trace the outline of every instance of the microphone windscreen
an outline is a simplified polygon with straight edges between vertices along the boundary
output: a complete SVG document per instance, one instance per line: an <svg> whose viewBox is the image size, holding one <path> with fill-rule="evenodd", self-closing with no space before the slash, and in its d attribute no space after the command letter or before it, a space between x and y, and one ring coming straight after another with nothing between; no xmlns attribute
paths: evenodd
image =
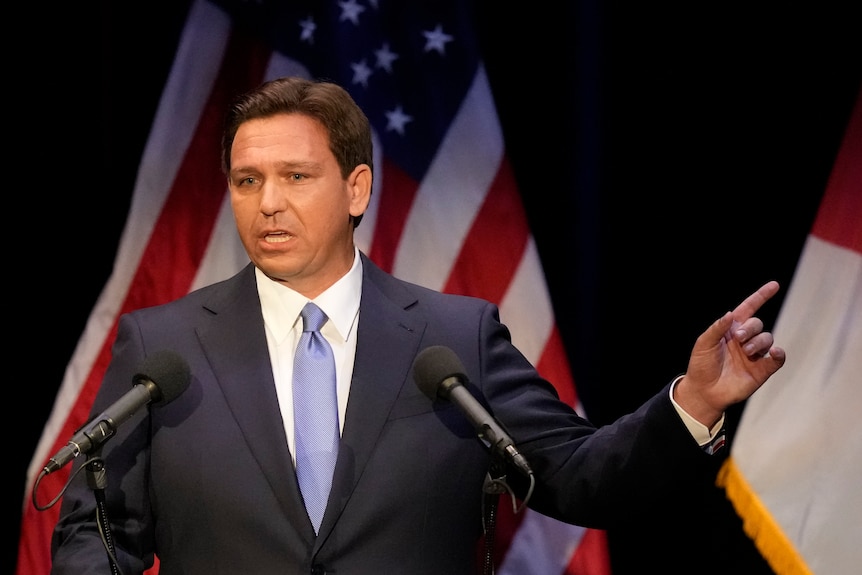
<svg viewBox="0 0 862 575"><path fill-rule="evenodd" d="M457 377L463 381L467 380L464 367L459 357L450 348L443 346L429 346L421 351L416 358L413 365L415 382L421 391L427 396L433 400L437 398L440 385L443 381L453 376Z"/></svg>
<svg viewBox="0 0 862 575"><path fill-rule="evenodd" d="M138 372L132 380L136 384L151 380L159 390L159 397L153 397L153 405L164 405L174 400L188 387L191 378L189 365L185 359L175 352L168 350L162 350L149 355L139 366Z"/></svg>

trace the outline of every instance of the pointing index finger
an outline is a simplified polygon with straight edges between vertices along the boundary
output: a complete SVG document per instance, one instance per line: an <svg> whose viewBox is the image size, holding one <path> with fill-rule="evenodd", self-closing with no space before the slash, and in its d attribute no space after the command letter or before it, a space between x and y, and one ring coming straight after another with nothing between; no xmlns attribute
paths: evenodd
<svg viewBox="0 0 862 575"><path fill-rule="evenodd" d="M753 316L766 302L778 292L780 286L777 281L772 280L766 283L737 306L732 313L734 320L741 323Z"/></svg>

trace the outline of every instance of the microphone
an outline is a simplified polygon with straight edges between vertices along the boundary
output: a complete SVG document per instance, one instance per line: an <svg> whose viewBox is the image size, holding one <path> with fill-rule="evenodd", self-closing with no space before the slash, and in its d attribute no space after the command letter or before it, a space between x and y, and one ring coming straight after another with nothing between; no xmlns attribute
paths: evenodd
<svg viewBox="0 0 862 575"><path fill-rule="evenodd" d="M48 462L44 468L44 473L49 474L61 468L81 454L88 454L99 447L114 435L119 426L147 404L164 405L176 399L190 384L190 368L186 360L171 350L153 353L143 361L133 379L133 388L100 414L93 418L79 430L75 434Z"/></svg>
<svg viewBox="0 0 862 575"><path fill-rule="evenodd" d="M525 457L519 452L510 436L505 432L499 424L464 385L468 380L463 366L459 358L450 348L443 346L430 346L421 351L417 356L413 364L415 381L420 390L433 401L438 398L450 400L459 408L473 425L479 437L511 462L522 473L529 477L534 474Z"/></svg>

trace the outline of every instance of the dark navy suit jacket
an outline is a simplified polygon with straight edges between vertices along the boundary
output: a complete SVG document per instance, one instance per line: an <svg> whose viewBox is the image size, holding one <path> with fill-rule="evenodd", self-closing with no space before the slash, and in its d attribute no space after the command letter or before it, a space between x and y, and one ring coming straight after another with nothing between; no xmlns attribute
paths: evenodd
<svg viewBox="0 0 862 575"><path fill-rule="evenodd" d="M189 362L192 376L189 388L171 403L142 410L101 447L106 469L108 510L114 541L125 575L141 573L157 553L163 575L270 574L334 573L338 575L464 575L476 573L477 544L481 540L483 487L490 455L461 411L445 401L432 402L414 383L412 368L416 355L429 345L445 345L458 354L474 389L512 437L535 471L536 485L529 504L542 513L579 525L609 528L638 513L644 502L679 495L682 486L712 483L720 458L707 456L695 443L669 402L667 386L635 413L598 430L557 399L554 390L514 347L494 305L478 299L437 293L387 275L363 255L363 277L355 365L332 492L319 535L315 536L303 506L280 416L252 265L230 278L165 305L136 311L121 317L112 360L92 412L100 412L130 389L136 370L148 355L161 350L174 350ZM54 539L54 574L110 573L94 519L94 496L81 472L67 492ZM506 475L521 497L525 496L526 477L514 471Z"/></svg>

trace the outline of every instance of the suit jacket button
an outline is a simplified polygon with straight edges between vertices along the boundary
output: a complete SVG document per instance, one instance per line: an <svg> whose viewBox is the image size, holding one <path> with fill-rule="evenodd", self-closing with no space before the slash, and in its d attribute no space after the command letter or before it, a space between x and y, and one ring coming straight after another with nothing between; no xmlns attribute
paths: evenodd
<svg viewBox="0 0 862 575"><path fill-rule="evenodd" d="M323 566L319 565L313 565L311 569L311 575L326 575L326 570Z"/></svg>

